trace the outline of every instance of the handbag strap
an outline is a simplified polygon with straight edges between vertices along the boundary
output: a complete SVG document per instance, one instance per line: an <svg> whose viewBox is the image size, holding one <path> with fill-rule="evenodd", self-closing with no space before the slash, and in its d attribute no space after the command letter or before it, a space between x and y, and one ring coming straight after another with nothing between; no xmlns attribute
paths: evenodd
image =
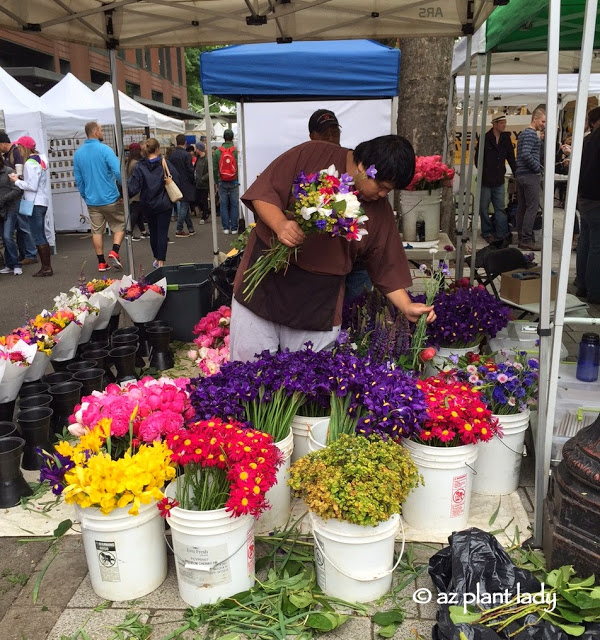
<svg viewBox="0 0 600 640"><path fill-rule="evenodd" d="M168 168L168 166L164 158L162 158L162 164L164 175L165 180L167 179L171 179L172 177Z"/></svg>

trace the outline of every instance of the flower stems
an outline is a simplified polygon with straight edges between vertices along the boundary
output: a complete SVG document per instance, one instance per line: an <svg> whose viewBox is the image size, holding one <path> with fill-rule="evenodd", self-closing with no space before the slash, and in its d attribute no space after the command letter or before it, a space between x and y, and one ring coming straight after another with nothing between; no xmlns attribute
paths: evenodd
<svg viewBox="0 0 600 640"><path fill-rule="evenodd" d="M246 286L242 291L247 301L250 301L257 288L267 275L272 271L276 273L289 264L291 256L297 249L286 246L276 239L270 248L264 252L259 257L254 264L245 271L243 281Z"/></svg>

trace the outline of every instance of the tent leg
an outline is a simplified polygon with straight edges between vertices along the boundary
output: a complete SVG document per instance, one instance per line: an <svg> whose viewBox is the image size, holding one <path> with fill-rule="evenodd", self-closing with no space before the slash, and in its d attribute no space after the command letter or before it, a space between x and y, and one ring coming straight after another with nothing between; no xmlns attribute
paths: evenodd
<svg viewBox="0 0 600 640"><path fill-rule="evenodd" d="M451 124L452 120L454 89L456 79L456 75L451 75L450 79L448 95L447 110L445 135L444 139L442 155L442 161L447 162L448 149ZM392 130L397 131L397 110L398 98L396 95L393 99L392 116ZM395 125L396 129L393 128Z"/></svg>
<svg viewBox="0 0 600 640"><path fill-rule="evenodd" d="M127 266L130 274L134 275L134 259L131 235L131 225L128 194L127 187L127 179L125 163L125 157L123 141L123 135L117 79L116 49L109 49L110 71L115 113L115 134L117 150L117 154L119 158L125 221L125 237L127 261Z"/></svg>
<svg viewBox="0 0 600 640"><path fill-rule="evenodd" d="M210 194L210 198L212 214L211 218L213 242L213 264L218 267L219 256L219 252L217 234L217 217L215 193L215 182L214 169L212 159L212 142L213 136L212 123L210 117L208 97L205 93L204 100L205 121L207 136L207 147L206 151L208 159Z"/></svg>

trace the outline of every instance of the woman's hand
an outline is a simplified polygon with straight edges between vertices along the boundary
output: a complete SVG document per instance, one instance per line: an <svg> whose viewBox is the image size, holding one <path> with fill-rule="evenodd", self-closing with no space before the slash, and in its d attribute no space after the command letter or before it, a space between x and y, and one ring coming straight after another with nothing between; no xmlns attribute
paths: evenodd
<svg viewBox="0 0 600 640"><path fill-rule="evenodd" d="M302 230L296 222L292 220L285 219L280 223L278 224L276 229L274 229L280 242L289 247L295 247L301 245L306 236Z"/></svg>
<svg viewBox="0 0 600 640"><path fill-rule="evenodd" d="M407 319L412 322L417 322L422 315L427 314L427 324L433 322L437 317L434 310L434 306L428 306L422 303L410 302L403 311Z"/></svg>
<svg viewBox="0 0 600 640"><path fill-rule="evenodd" d="M9 179L13 182L16 182L19 178L17 174L16 173L12 173L8 175Z"/></svg>

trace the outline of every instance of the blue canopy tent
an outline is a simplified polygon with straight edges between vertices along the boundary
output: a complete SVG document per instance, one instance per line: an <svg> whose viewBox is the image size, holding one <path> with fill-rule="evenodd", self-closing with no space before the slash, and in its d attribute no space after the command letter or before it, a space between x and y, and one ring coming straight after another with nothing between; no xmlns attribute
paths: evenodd
<svg viewBox="0 0 600 640"><path fill-rule="evenodd" d="M344 146L352 147L364 140L395 131L396 99L399 81L400 51L369 40L299 42L284 44L275 43L232 46L204 53L200 57L200 80L205 99L205 113L208 113L208 94L238 101L238 138L235 143L240 149L240 192L246 189L271 161L286 150L308 139L308 119L315 110L325 107L335 112L342 128L341 142ZM216 247L216 228L212 228ZM248 220L251 212L245 212Z"/></svg>

